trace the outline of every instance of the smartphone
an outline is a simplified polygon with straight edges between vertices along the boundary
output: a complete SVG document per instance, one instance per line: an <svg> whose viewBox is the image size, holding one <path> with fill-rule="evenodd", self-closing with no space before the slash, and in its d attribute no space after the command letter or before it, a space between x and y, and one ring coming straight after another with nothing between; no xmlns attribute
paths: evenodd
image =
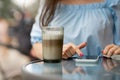
<svg viewBox="0 0 120 80"><path fill-rule="evenodd" d="M111 59L115 60L119 60L120 62L120 55L113 55L112 54Z"/></svg>
<svg viewBox="0 0 120 80"><path fill-rule="evenodd" d="M120 60L120 55L113 55L111 56L103 55L103 57L108 58L110 58L116 60Z"/></svg>
<svg viewBox="0 0 120 80"><path fill-rule="evenodd" d="M87 63L94 63L98 62L100 56L82 56L84 57L74 59L76 63L77 62L81 62L84 63L82 62Z"/></svg>

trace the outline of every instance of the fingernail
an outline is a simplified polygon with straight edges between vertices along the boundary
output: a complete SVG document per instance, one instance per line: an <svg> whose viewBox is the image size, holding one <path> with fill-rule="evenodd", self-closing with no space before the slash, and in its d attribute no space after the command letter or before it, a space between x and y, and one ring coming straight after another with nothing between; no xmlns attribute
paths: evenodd
<svg viewBox="0 0 120 80"><path fill-rule="evenodd" d="M82 53L79 54L80 58L81 57L85 55Z"/></svg>

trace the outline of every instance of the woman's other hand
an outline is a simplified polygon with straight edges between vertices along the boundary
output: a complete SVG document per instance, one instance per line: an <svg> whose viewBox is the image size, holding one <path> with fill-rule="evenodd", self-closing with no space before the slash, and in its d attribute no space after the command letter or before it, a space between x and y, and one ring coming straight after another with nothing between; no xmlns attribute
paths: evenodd
<svg viewBox="0 0 120 80"><path fill-rule="evenodd" d="M76 44L70 43L63 45L63 50L62 57L65 59L70 58L68 57L72 57L76 52L79 56L84 56L81 54L83 54L80 50L80 49L85 47L87 44L88 43L84 42L79 45L77 46L75 45Z"/></svg>
<svg viewBox="0 0 120 80"><path fill-rule="evenodd" d="M111 45L107 45L103 51L103 53L102 51L103 55L106 55L107 57L111 57L112 55L116 55L120 54L120 46L113 44L109 44Z"/></svg>
<svg viewBox="0 0 120 80"><path fill-rule="evenodd" d="M33 46L33 50L31 54L32 56L38 58L39 59L43 59L42 50L42 43L35 43Z"/></svg>

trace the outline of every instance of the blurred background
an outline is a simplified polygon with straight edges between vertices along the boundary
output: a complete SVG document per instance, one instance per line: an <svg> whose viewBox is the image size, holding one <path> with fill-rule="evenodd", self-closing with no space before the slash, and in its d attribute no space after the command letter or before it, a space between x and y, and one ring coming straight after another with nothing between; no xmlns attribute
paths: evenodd
<svg viewBox="0 0 120 80"><path fill-rule="evenodd" d="M0 80L21 80L21 67L25 64L33 60L35 60L37 59L30 55L33 53L34 53L32 46L30 42L30 34L35 17L38 11L40 0L0 0Z"/></svg>

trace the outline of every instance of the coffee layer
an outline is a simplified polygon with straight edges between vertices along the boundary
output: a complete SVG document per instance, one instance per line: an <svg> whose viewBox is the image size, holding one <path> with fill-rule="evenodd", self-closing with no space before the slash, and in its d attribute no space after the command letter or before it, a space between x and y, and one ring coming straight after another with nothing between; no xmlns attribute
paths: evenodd
<svg viewBox="0 0 120 80"><path fill-rule="evenodd" d="M63 39L58 39L60 40L43 40L43 46L42 44L43 48L43 58L49 60L63 59L62 58L62 51L63 43Z"/></svg>

